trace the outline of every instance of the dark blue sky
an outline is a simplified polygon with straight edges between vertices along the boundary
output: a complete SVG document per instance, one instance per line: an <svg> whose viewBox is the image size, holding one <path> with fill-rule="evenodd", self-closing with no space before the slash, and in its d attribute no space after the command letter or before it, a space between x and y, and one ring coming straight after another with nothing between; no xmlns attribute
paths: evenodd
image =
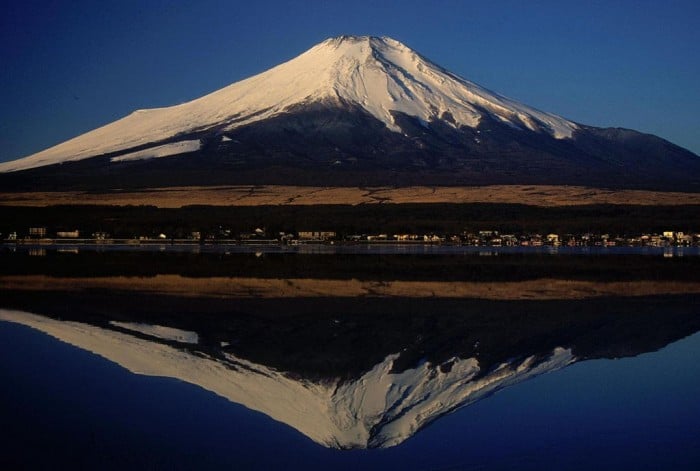
<svg viewBox="0 0 700 471"><path fill-rule="evenodd" d="M700 1L675 1L459 1L387 1L217 1L175 2L154 0L86 1L25 0L4 5L0 20L0 161L18 158L43 149L124 116L136 109L172 105L197 97L288 60L326 38L342 34L384 35L394 37L451 71L511 98L584 124L625 127L656 134L700 154Z"/></svg>

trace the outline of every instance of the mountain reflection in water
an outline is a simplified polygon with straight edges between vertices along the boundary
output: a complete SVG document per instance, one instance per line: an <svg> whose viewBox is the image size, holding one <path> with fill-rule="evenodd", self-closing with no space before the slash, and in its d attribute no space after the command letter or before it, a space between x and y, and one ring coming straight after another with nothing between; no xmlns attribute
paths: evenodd
<svg viewBox="0 0 700 471"><path fill-rule="evenodd" d="M291 426L318 443L335 448L388 447L399 444L435 419L518 382L586 359L631 356L656 349L700 330L700 318L695 314L693 297L682 296L593 300L509 302L473 300L416 299L330 300L251 300L228 315L222 312L224 300L201 302L171 296L137 295L120 307L110 306L106 298L116 293L44 293L32 311L1 309L0 320L24 324L111 360L137 374L172 377L192 383Z"/></svg>
<svg viewBox="0 0 700 471"><path fill-rule="evenodd" d="M293 427L316 442L331 448L379 448L397 445L442 416L524 380L586 359L627 357L657 350L700 329L697 307L700 299L700 257L661 258L637 255L563 256L508 254L492 257L464 256L367 255L235 254L147 253L118 252L67 254L49 250L43 258L19 252L0 253L0 320L24 324L113 361L135 373L176 378L201 387Z"/></svg>

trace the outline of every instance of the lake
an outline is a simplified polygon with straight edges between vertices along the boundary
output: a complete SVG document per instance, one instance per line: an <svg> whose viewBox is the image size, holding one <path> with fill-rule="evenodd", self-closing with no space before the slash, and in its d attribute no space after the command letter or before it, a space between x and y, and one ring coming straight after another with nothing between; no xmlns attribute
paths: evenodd
<svg viewBox="0 0 700 471"><path fill-rule="evenodd" d="M481 253L312 253L264 251L63 251L48 249L38 255L30 250L0 251L0 333L3 429L13 431L1 444L3 468L93 468L376 469L697 469L700 464L700 315L700 256L663 256L664 252L606 251L560 253L499 251L486 257Z"/></svg>

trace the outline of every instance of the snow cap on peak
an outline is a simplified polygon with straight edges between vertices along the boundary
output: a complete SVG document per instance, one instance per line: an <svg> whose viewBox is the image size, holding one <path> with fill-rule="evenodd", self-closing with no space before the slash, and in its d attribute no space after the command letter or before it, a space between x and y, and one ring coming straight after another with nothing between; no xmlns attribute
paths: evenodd
<svg viewBox="0 0 700 471"><path fill-rule="evenodd" d="M369 42L377 40L383 40L391 38L373 36L365 35L341 35L339 36L331 37L322 42L321 44L336 45L346 42L352 43L363 42Z"/></svg>
<svg viewBox="0 0 700 471"><path fill-rule="evenodd" d="M328 48L337 49L342 46L366 45L374 49L385 47L391 47L410 50L407 46L399 41L387 36L353 35L341 35L339 36L331 37L323 41L311 49L312 50L319 48Z"/></svg>
<svg viewBox="0 0 700 471"><path fill-rule="evenodd" d="M386 125L391 131L402 132L395 120L397 112L417 118L426 123L448 116L453 118L448 124L455 127L477 127L485 113L515 128L550 134L556 138L570 138L576 125L557 116L542 112L496 94L472 82L463 79L436 65L399 41L389 37L344 35L327 39L287 64L307 62L309 67L317 69L321 82L311 96L316 97L320 93L359 105Z"/></svg>

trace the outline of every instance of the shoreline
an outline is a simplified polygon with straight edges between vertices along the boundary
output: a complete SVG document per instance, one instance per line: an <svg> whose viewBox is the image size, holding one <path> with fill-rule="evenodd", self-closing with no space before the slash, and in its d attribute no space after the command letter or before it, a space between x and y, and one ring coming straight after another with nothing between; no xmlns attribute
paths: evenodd
<svg viewBox="0 0 700 471"><path fill-rule="evenodd" d="M483 253L554 254L600 255L607 254L653 255L674 254L693 256L700 255L700 247L673 245L664 246L614 245L581 245L577 246L555 245L518 245L508 246L474 245L450 242L398 241L306 241L290 244L285 244L275 240L242 241L238 240L222 240L203 243L187 239L163 240L152 239L148 240L126 239L92 240L88 239L64 241L52 239L5 241L0 242L0 249L39 249L60 251L73 249L91 251L95 250L132 251L190 251L188 252L231 250L238 252L287 253L320 253L331 254L338 253L359 254L367 252L371 253L373 249L385 250L391 254L408 254L433 253L446 254L467 252L477 254Z"/></svg>

